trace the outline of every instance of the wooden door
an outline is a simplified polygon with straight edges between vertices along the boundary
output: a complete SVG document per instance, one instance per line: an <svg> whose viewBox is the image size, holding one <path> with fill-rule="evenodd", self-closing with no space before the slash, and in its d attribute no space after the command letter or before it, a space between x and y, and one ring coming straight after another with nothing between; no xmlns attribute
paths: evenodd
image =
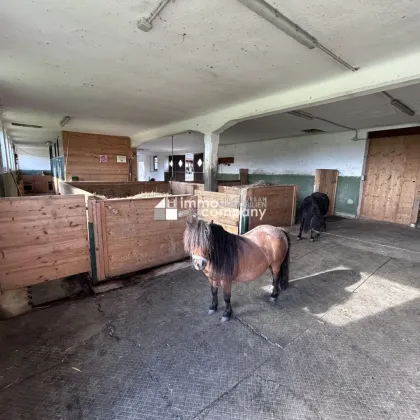
<svg viewBox="0 0 420 420"><path fill-rule="evenodd" d="M316 169L315 174L315 181L314 192L321 192L327 194L330 200L330 204L329 208L328 215L333 215L335 211L335 205L336 193L338 177L338 170L322 169Z"/></svg>
<svg viewBox="0 0 420 420"><path fill-rule="evenodd" d="M417 195L420 172L420 136L416 135L395 137L375 138L369 140L369 149L367 158L360 216L366 218L403 224L410 225Z"/></svg>

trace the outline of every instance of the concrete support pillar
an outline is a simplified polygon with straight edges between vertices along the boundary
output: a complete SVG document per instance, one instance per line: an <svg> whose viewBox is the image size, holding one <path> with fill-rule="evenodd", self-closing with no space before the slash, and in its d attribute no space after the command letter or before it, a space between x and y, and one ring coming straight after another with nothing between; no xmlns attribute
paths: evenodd
<svg viewBox="0 0 420 420"><path fill-rule="evenodd" d="M218 156L218 148L220 136L219 134L211 133L209 134L205 134L204 139L205 146L204 155L204 184L205 191L217 191L217 178Z"/></svg>

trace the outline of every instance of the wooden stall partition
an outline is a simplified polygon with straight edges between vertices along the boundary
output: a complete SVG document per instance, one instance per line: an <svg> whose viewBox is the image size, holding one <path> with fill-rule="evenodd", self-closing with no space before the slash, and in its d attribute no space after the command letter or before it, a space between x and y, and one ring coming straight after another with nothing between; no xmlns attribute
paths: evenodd
<svg viewBox="0 0 420 420"><path fill-rule="evenodd" d="M86 201L89 197L93 197L93 194L83 189L76 186L71 183L67 183L61 180L58 184L58 190L60 195L84 195Z"/></svg>
<svg viewBox="0 0 420 420"><path fill-rule="evenodd" d="M219 193L234 194L240 194L241 188L241 186L240 185L236 186L222 185L219 184L218 187L218 191Z"/></svg>
<svg viewBox="0 0 420 420"><path fill-rule="evenodd" d="M34 180L34 185L35 193L38 194L51 194L53 191L53 185L52 176L50 175L35 175L33 176Z"/></svg>
<svg viewBox="0 0 420 420"><path fill-rule="evenodd" d="M182 194L194 195L195 191L198 190L204 190L204 184L187 182L175 181L169 181L170 187L170 192L174 195L184 195Z"/></svg>
<svg viewBox="0 0 420 420"><path fill-rule="evenodd" d="M89 199L89 220L92 220L93 225L91 229L94 235L96 268L92 268L92 274L96 269L96 279L100 281L109 278L161 265L180 260L186 257L183 245L183 235L188 214L181 210L187 208L185 202L194 197L184 196L178 198L178 220L155 220L155 208L163 198L110 200Z"/></svg>
<svg viewBox="0 0 420 420"><path fill-rule="evenodd" d="M115 182L130 181L130 162L131 158L133 165L132 150L129 137L62 131L64 154L65 180L70 181L72 176L76 176L83 181L113 181Z"/></svg>
<svg viewBox="0 0 420 420"><path fill-rule="evenodd" d="M239 187L247 184L242 184L240 180L218 180L217 182L218 186L233 186Z"/></svg>
<svg viewBox="0 0 420 420"><path fill-rule="evenodd" d="M328 215L334 215L335 211L335 206L337 185L339 172L338 170L324 169L315 169L315 179L314 192L321 192L327 194L330 200L330 204L329 208Z"/></svg>
<svg viewBox="0 0 420 420"><path fill-rule="evenodd" d="M279 186L256 187L246 189L246 200L249 213L248 226L248 230L252 229L260 225L265 224L282 227L291 226L295 223L296 211L297 189L297 185L277 185Z"/></svg>
<svg viewBox="0 0 420 420"><path fill-rule="evenodd" d="M68 182L63 185L61 191L64 193L72 193L72 191L88 193L93 194L102 195L108 198L122 198L131 196L145 192L149 192L170 193L170 187L169 183L163 181L143 182L100 182L78 181L76 182Z"/></svg>
<svg viewBox="0 0 420 420"><path fill-rule="evenodd" d="M80 273L90 271L90 263L87 232L86 211L84 197L79 195L69 196L46 196L38 196L0 199L0 289L4 291L15 289Z"/></svg>
<svg viewBox="0 0 420 420"><path fill-rule="evenodd" d="M51 175L21 175L20 177L23 184L23 195L30 194L48 194L53 192L53 181Z"/></svg>
<svg viewBox="0 0 420 420"><path fill-rule="evenodd" d="M215 192L201 191L196 191L197 199L197 214L198 218L207 222L211 222L212 220L223 227L227 231L231 233L237 234L239 233L240 211L240 190L236 190L239 192L232 194Z"/></svg>

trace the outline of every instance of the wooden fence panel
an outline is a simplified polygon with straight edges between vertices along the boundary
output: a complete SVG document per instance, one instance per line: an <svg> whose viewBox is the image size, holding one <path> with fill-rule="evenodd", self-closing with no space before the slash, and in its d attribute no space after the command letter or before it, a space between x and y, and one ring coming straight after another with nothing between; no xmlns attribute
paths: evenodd
<svg viewBox="0 0 420 420"><path fill-rule="evenodd" d="M231 233L238 234L239 230L240 212L240 190L238 189L236 194L231 194L203 191L196 191L197 199L197 214L198 218L207 222L211 222L212 220L223 227L227 231Z"/></svg>
<svg viewBox="0 0 420 420"><path fill-rule="evenodd" d="M183 245L183 236L186 226L187 214L179 214L178 220L155 220L155 207L163 198L152 198L148 199L98 200L90 200L89 204L94 226L97 281L165 264L187 258ZM182 210L181 202L179 197L178 202L178 209ZM183 196L183 200L195 198Z"/></svg>
<svg viewBox="0 0 420 420"><path fill-rule="evenodd" d="M315 175L314 192L321 192L327 194L330 200L330 204L328 212L328 215L334 215L335 211L335 206L336 194L338 178L339 173L338 170L324 169L315 169Z"/></svg>
<svg viewBox="0 0 420 420"><path fill-rule="evenodd" d="M90 271L90 263L87 232L87 226L85 200L84 196L75 195L73 196L41 196L0 199L0 289L4 291L19 288L76 274Z"/></svg>
<svg viewBox="0 0 420 420"><path fill-rule="evenodd" d="M293 185L277 185L279 186L257 187L247 189L247 198L248 206L251 211L249 216L248 229L254 228L260 225L267 224L282 227L291 226L295 223L295 219L297 192L297 186ZM265 212L261 214L260 210Z"/></svg>
<svg viewBox="0 0 420 420"><path fill-rule="evenodd" d="M171 193L174 195L180 195L185 194L192 195L194 194L196 190L204 190L204 184L195 183L187 182L173 181L169 181Z"/></svg>

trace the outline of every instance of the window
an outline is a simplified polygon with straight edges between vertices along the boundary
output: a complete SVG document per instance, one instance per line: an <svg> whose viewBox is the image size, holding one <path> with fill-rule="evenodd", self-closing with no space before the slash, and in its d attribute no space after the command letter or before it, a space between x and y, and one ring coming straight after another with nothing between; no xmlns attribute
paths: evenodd
<svg viewBox="0 0 420 420"><path fill-rule="evenodd" d="M8 172L9 168L8 159L9 150L8 152L8 144L6 136L4 131L2 127L0 125L0 144L1 148L0 152L1 156L1 164L2 172Z"/></svg>
<svg viewBox="0 0 420 420"><path fill-rule="evenodd" d="M158 171L158 156L153 156L153 171Z"/></svg>

